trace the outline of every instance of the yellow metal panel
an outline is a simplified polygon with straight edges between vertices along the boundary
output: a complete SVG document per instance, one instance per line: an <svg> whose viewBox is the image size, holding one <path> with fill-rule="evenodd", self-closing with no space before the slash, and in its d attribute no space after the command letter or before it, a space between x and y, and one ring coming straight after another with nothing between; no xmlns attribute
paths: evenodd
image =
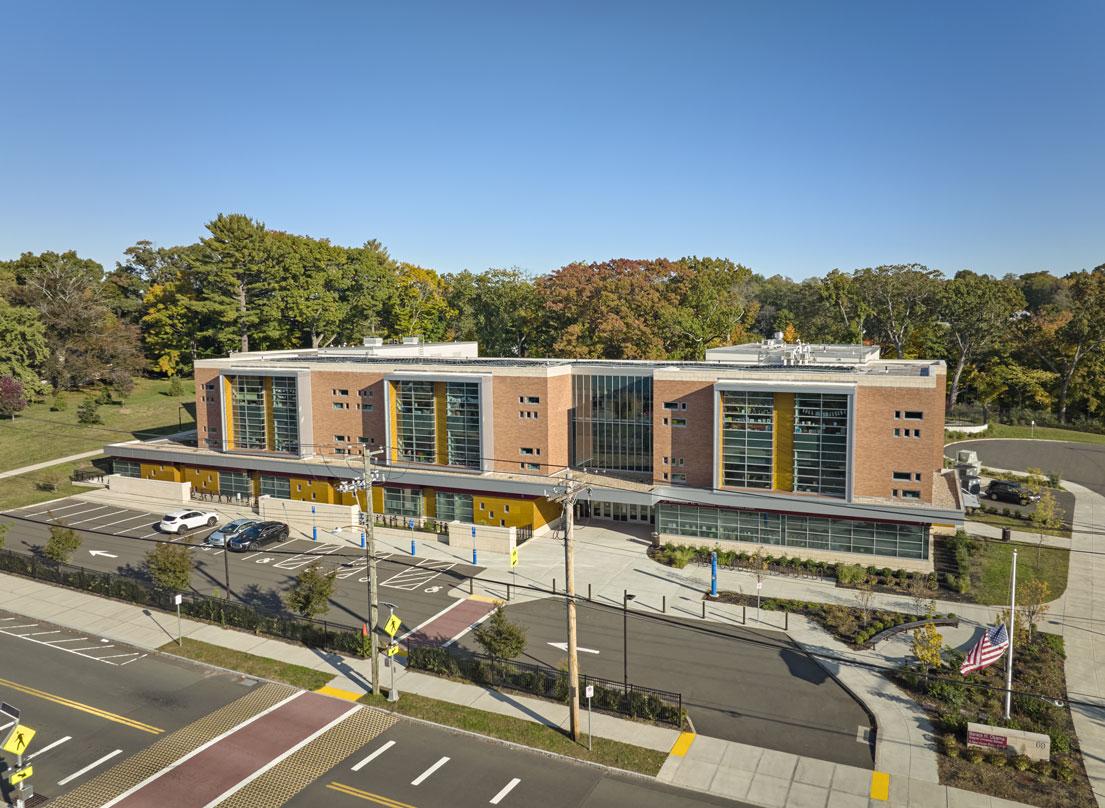
<svg viewBox="0 0 1105 808"><path fill-rule="evenodd" d="M176 466L171 464L167 465L164 464L140 463L140 474L143 479L150 479L173 482L181 482L181 472Z"/></svg>
<svg viewBox="0 0 1105 808"><path fill-rule="evenodd" d="M447 465L448 459L447 431L446 382L434 382L435 435L435 463L441 465Z"/></svg>
<svg viewBox="0 0 1105 808"><path fill-rule="evenodd" d="M290 482L290 497L295 500L300 500L325 504L334 504L336 500L336 489L328 482L324 480L316 480L298 477L291 477Z"/></svg>
<svg viewBox="0 0 1105 808"><path fill-rule="evenodd" d="M533 501L533 528L535 529L543 526L553 521L561 516L561 506L557 503L551 501L545 498L539 498Z"/></svg>
<svg viewBox="0 0 1105 808"><path fill-rule="evenodd" d="M423 502L423 512L426 517L436 517L436 493L434 489L429 487L422 488Z"/></svg>
<svg viewBox="0 0 1105 808"><path fill-rule="evenodd" d="M384 495L383 488L379 486L374 486L372 491L373 495L373 510L375 514L382 514L384 509Z"/></svg>
<svg viewBox="0 0 1105 808"><path fill-rule="evenodd" d="M393 381L388 381L387 386L388 402L390 418L390 423L388 448L390 461L394 462L398 460L398 453L397 449L398 437L397 385Z"/></svg>
<svg viewBox="0 0 1105 808"><path fill-rule="evenodd" d="M191 467L185 466L182 470L182 481L190 483L193 490L216 494L219 490L219 475L218 471L208 468L200 467Z"/></svg>
<svg viewBox="0 0 1105 808"><path fill-rule="evenodd" d="M263 406L265 422L265 442L266 448L270 450L274 449L274 441L275 431L273 405L273 381L272 377L265 376L263 380Z"/></svg>
<svg viewBox="0 0 1105 808"><path fill-rule="evenodd" d="M534 524L534 505L532 500L490 496L479 494L473 494L473 520L475 524L495 526L500 526L533 528Z"/></svg>
<svg viewBox="0 0 1105 808"><path fill-rule="evenodd" d="M223 404L225 415L225 433L224 438L226 447L229 449L234 448L234 431L233 408L233 386L231 382L231 377L223 376L223 383L224 387L223 394Z"/></svg>
<svg viewBox="0 0 1105 808"><path fill-rule="evenodd" d="M776 392L774 396L773 441L773 489L792 492L794 484L793 474L794 462L794 417L795 397L793 393L782 393Z"/></svg>

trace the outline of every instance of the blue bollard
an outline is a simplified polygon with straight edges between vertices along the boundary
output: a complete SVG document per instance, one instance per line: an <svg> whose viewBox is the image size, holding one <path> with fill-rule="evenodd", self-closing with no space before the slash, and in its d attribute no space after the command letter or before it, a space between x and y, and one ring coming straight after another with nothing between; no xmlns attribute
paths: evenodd
<svg viewBox="0 0 1105 808"><path fill-rule="evenodd" d="M361 544L361 548L365 550L366 546L367 540L365 531L362 531Z"/></svg>
<svg viewBox="0 0 1105 808"><path fill-rule="evenodd" d="M317 527L313 525L312 530L312 540L317 542L318 538L317 531Z"/></svg>
<svg viewBox="0 0 1105 808"><path fill-rule="evenodd" d="M477 566L478 562L477 558L476 539L476 528L474 525L471 529L471 533L473 542L472 555L472 564Z"/></svg>
<svg viewBox="0 0 1105 808"><path fill-rule="evenodd" d="M716 598L718 594L717 583L717 552L712 551L710 556L711 562L711 596Z"/></svg>
<svg viewBox="0 0 1105 808"><path fill-rule="evenodd" d="M410 555L413 557L416 555L416 541L412 538L411 543Z"/></svg>

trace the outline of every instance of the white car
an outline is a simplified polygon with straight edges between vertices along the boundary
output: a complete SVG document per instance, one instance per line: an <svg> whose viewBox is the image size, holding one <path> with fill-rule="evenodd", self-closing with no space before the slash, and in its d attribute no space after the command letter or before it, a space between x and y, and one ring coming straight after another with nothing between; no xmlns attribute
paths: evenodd
<svg viewBox="0 0 1105 808"><path fill-rule="evenodd" d="M212 527L218 523L219 519L216 513L207 511L187 510L179 510L164 515L158 527L161 532L182 535L195 528Z"/></svg>

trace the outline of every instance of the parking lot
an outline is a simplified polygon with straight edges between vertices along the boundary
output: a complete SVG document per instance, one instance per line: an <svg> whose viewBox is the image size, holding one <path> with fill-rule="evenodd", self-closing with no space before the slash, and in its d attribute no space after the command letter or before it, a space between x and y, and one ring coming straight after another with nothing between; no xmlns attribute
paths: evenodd
<svg viewBox="0 0 1105 808"><path fill-rule="evenodd" d="M39 552L48 538L50 524L63 524L76 530L82 541L71 562L90 569L141 576L145 557L156 541L181 542L195 547L193 589L200 594L223 596L228 585L234 598L267 610L284 610L282 595L307 566L317 561L325 571L335 571L336 585L326 620L357 627L366 621L368 571L364 550L352 544L296 537L244 553L226 553L223 548L203 544L211 529L195 530L184 537L162 534L156 527L163 514L97 503L72 497L15 510L0 516L11 525L6 544L9 549L29 553ZM482 568L456 562L421 558L403 553L377 553L377 569L381 601L394 603L405 632L431 620L467 592L467 580Z"/></svg>

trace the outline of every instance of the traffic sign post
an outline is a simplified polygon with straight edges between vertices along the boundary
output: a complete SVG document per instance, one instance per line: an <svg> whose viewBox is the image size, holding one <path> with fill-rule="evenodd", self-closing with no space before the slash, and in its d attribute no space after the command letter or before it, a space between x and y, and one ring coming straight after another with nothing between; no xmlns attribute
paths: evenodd
<svg viewBox="0 0 1105 808"><path fill-rule="evenodd" d="M592 700L594 693L594 688L591 684L585 687L585 695L587 699L588 709L588 750L592 752Z"/></svg>
<svg viewBox="0 0 1105 808"><path fill-rule="evenodd" d="M19 786L10 792L13 804L18 808L24 808L26 803L34 794L33 787L27 781L33 774L33 766L23 766L23 757L30 743L36 734L36 730L26 725L16 723L0 746L5 753L16 755L16 766L4 773L3 777L8 780L9 786ZM4 703L3 713L18 720L19 711Z"/></svg>
<svg viewBox="0 0 1105 808"><path fill-rule="evenodd" d="M519 556L517 547L516 546L511 549L510 558L510 563L513 587L516 593L517 590L516 574L516 568L518 564ZM508 591L508 601L509 599L509 588Z"/></svg>
<svg viewBox="0 0 1105 808"><path fill-rule="evenodd" d="M182 594L177 593L174 598L178 620L178 646L182 646L182 631L181 608L183 598Z"/></svg>
<svg viewBox="0 0 1105 808"><path fill-rule="evenodd" d="M395 672L396 662L394 658L398 652L400 646L394 638L403 621L394 613L395 605L391 603L385 603L389 608L389 618L384 628L390 639L386 652L386 662L391 671L391 681L387 701L392 702L398 702L399 694L395 684Z"/></svg>
<svg viewBox="0 0 1105 808"><path fill-rule="evenodd" d="M2 746L3 751L10 754L16 755L21 757L26 751L37 731L26 725L16 724L9 732Z"/></svg>

